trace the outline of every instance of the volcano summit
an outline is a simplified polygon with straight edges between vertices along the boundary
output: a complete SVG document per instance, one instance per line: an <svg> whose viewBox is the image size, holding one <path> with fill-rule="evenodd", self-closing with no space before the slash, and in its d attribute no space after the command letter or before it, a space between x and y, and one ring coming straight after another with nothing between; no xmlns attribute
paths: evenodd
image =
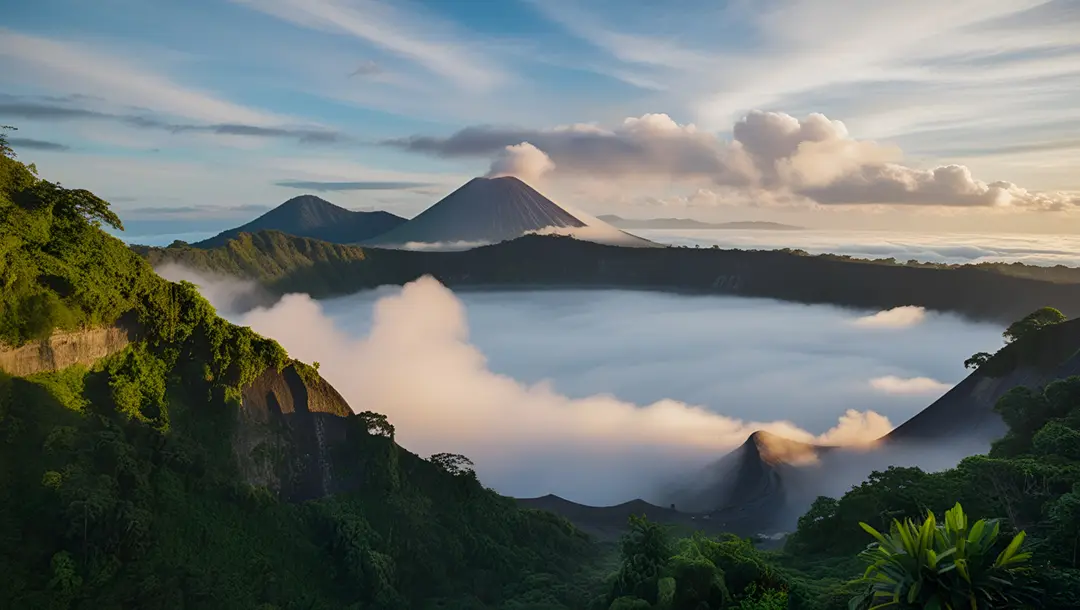
<svg viewBox="0 0 1080 610"><path fill-rule="evenodd" d="M563 234L598 242L640 247L655 246L652 242L629 234L596 219L584 220L566 210L516 177L474 178L410 220L384 233L364 241L364 246L407 247L414 244L466 247L515 239L531 232Z"/></svg>

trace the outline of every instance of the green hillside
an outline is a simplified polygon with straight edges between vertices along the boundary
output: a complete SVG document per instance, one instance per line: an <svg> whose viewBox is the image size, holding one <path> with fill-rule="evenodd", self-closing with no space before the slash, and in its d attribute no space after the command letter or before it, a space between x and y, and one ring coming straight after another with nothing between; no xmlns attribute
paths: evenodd
<svg viewBox="0 0 1080 610"><path fill-rule="evenodd" d="M348 439L330 454L337 477L352 488L329 497L288 504L267 487L252 484L239 458L237 440L250 424L238 415L249 410L244 392L257 378L295 372L309 390L323 384L313 368L290 361L280 345L220 319L191 284L164 282L140 256L98 228L101 223L119 225L105 202L86 191L70 190L40 179L5 148L0 161L0 259L2 338L9 349L63 329L72 331L120 322L137 327L141 340L94 364L22 377L0 377L0 608L454 608L498 607L526 600L548 607L580 607L587 591L575 584L593 550L583 535L554 515L519 509L512 501L484 488L470 472L453 469L453 460L424 460L394 444L389 426L374 415L352 416L343 404L337 407L335 431ZM291 447L263 443L262 451L289 451ZM267 464L289 467L270 454Z"/></svg>

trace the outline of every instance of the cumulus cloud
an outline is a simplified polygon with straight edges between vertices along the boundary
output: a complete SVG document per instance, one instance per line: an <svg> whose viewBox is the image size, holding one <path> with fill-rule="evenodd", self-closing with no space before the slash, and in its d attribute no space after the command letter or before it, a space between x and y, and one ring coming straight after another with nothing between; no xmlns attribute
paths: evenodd
<svg viewBox="0 0 1080 610"><path fill-rule="evenodd" d="M451 157L506 155L504 149L518 142L530 142L537 159L541 150L555 165L554 174L627 178L670 177L701 180L721 187L731 187L781 200L791 196L825 205L881 204L974 207L1018 207L1054 211L1080 204L1080 194L1034 192L1006 181L987 182L974 178L968 168L956 164L924 169L902 165L902 152L895 146L854 138L843 123L815 113L801 119L779 112L752 111L734 125L730 141L690 124L679 124L666 114L648 114L629 118L611 129L592 124L575 124L547 129L468 127L445 138L420 136L390 140L383 143L416 152Z"/></svg>
<svg viewBox="0 0 1080 610"><path fill-rule="evenodd" d="M526 182L536 182L545 174L555 169L555 165L547 154L526 141L515 145L506 146L493 162L486 177L492 178L506 176L514 176Z"/></svg>
<svg viewBox="0 0 1080 610"><path fill-rule="evenodd" d="M885 328L902 328L918 324L925 319L925 308L918 306L902 306L881 311L874 314L857 318L853 323L859 326Z"/></svg>
<svg viewBox="0 0 1080 610"><path fill-rule="evenodd" d="M889 375L870 380L870 386L879 391L890 394L928 394L939 395L950 389L951 385L926 377L919 377L905 378Z"/></svg>
<svg viewBox="0 0 1080 610"><path fill-rule="evenodd" d="M841 416L838 425L818 437L819 442L826 445L859 446L870 444L873 440L887 434L893 427L888 418L873 411L860 412L850 408Z"/></svg>

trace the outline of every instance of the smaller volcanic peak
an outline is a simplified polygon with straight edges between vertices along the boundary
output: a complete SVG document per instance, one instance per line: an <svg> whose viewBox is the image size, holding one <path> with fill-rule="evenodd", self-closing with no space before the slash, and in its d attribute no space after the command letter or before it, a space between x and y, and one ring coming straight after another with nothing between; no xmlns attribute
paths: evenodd
<svg viewBox="0 0 1080 610"><path fill-rule="evenodd" d="M669 497L679 505L698 511L726 510L739 507L768 506L778 507L783 505L784 497L781 473L793 468L816 464L820 455L832 448L793 440L765 431L756 431L750 435L744 443L700 472L691 475L671 491Z"/></svg>
<svg viewBox="0 0 1080 610"><path fill-rule="evenodd" d="M194 245L198 247L218 247L241 233L252 233L265 230L275 230L293 235L337 243L355 243L385 232L405 222L404 218L383 211L367 212L348 210L314 195L307 194L292 198L248 223L226 231Z"/></svg>
<svg viewBox="0 0 1080 610"><path fill-rule="evenodd" d="M370 245L389 245L398 246L411 243L442 244L462 243L469 244L495 243L516 238L532 231L539 231L550 227L561 228L579 228L586 224L516 177L505 176L496 178L474 178L414 218L396 228L368 241Z"/></svg>
<svg viewBox="0 0 1080 610"><path fill-rule="evenodd" d="M352 212L314 195L306 194L289 199L270 212L249 224L260 224L273 221L287 222L301 229L324 227L347 218L351 216Z"/></svg>
<svg viewBox="0 0 1080 610"><path fill-rule="evenodd" d="M816 462L821 452L828 449L828 447L793 440L763 430L759 430L751 434L743 446L744 450L754 455L764 463L773 466L784 464L797 465L803 465Z"/></svg>

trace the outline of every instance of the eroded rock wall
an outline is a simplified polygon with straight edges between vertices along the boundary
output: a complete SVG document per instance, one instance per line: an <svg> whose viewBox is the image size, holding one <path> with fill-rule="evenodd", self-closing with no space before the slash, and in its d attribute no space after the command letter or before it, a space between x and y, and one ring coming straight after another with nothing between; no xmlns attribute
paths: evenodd
<svg viewBox="0 0 1080 610"><path fill-rule="evenodd" d="M234 436L233 448L241 475L248 483L268 488L284 500L299 501L325 496L347 488L347 484L335 476L332 454L335 446L346 441L351 409L339 393L320 377L300 374L291 364L281 371L269 369L243 390L242 403Z"/></svg>
<svg viewBox="0 0 1080 610"><path fill-rule="evenodd" d="M90 366L100 359L120 351L136 339L137 331L132 328L118 325L107 327L68 332L58 332L45 339L33 342L16 348L0 347L0 370L15 376L26 376L43 372L54 372L76 364Z"/></svg>

